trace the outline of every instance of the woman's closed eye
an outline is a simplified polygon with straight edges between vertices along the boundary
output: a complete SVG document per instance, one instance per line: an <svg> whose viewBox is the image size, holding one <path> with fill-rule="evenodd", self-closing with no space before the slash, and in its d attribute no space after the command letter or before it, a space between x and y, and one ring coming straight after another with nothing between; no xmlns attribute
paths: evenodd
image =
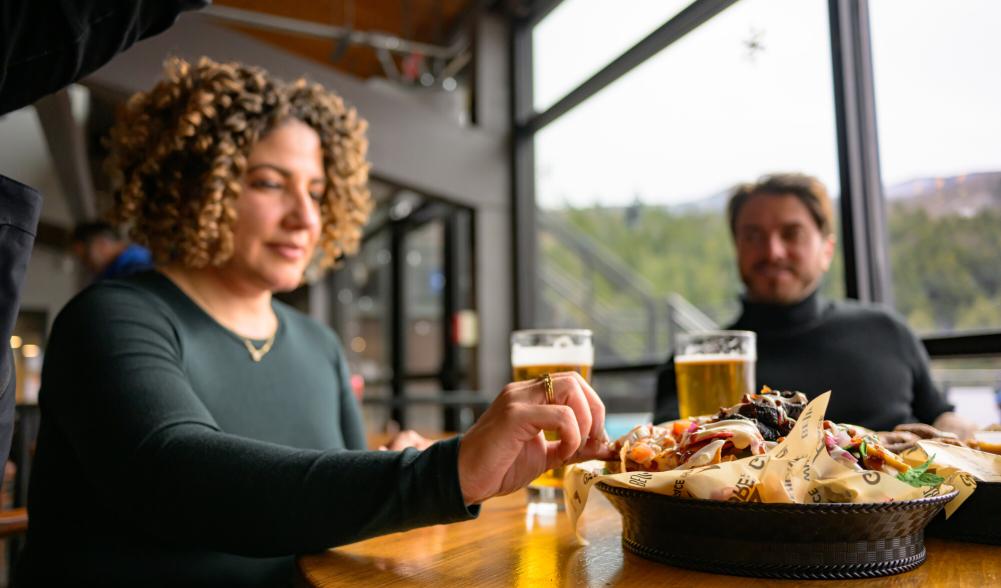
<svg viewBox="0 0 1001 588"><path fill-rule="evenodd" d="M284 183L277 181L265 179L258 179L251 181L250 186L255 189L262 190L284 190Z"/></svg>

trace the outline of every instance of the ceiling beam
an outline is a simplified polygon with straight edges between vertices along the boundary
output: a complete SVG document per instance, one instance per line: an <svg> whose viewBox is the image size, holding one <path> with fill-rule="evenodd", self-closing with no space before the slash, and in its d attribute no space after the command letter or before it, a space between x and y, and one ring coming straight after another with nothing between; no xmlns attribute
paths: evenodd
<svg viewBox="0 0 1001 588"><path fill-rule="evenodd" d="M459 53L465 43L459 38L452 46L446 47L406 39L393 35L372 31L361 31L350 28L235 8L216 4L203 9L199 14L228 22L270 31L311 37L328 40L345 39L351 43L402 54L418 53L434 58L450 59Z"/></svg>
<svg viewBox="0 0 1001 588"><path fill-rule="evenodd" d="M96 198L83 129L74 118L69 93L66 88L37 101L34 106L43 130L50 155L70 212L76 223L92 220L97 216Z"/></svg>

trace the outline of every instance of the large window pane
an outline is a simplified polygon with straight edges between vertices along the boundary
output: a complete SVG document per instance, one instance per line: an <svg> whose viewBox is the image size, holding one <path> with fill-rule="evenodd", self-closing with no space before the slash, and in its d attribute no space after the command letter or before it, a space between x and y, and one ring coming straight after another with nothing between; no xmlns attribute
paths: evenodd
<svg viewBox="0 0 1001 588"><path fill-rule="evenodd" d="M605 0L565 0L533 29L534 109L543 111L684 8L691 0L630 0L626 2L609 2Z"/></svg>
<svg viewBox="0 0 1001 588"><path fill-rule="evenodd" d="M891 266L897 308L917 331L926 333L1001 327L1001 161L1001 35L1001 4L992 0L945 2L930 0L875 0L870 3L873 56L881 166L887 204Z"/></svg>
<svg viewBox="0 0 1001 588"><path fill-rule="evenodd" d="M1001 357L984 357L982 358L965 358L933 359L931 364L933 378L950 402L956 406L956 412L983 427L1001 422Z"/></svg>
<svg viewBox="0 0 1001 588"><path fill-rule="evenodd" d="M838 193L836 144L826 1L820 0L744 0L718 15L585 103L543 129L536 136L536 187L540 226L539 325L589 326L595 330L599 363L663 360L675 331L725 324L735 318L741 290L723 207L733 185L776 171L799 171L818 176L834 194ZM826 285L829 295L841 296L840 259Z"/></svg>
<svg viewBox="0 0 1001 588"><path fill-rule="evenodd" d="M444 261L443 227L441 221L430 221L409 231L405 238L406 306L406 366L408 374L435 374L440 371L443 353L443 338L442 329L446 328L443 305L445 278L443 271Z"/></svg>

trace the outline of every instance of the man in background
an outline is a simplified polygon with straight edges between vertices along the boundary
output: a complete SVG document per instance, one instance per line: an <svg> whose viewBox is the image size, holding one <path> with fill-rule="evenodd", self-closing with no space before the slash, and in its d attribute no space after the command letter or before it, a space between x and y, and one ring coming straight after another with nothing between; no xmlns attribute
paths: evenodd
<svg viewBox="0 0 1001 588"><path fill-rule="evenodd" d="M150 252L144 247L124 241L111 225L102 221L79 224L73 232L72 248L75 255L96 280L110 279L128 276L152 268L152 260Z"/></svg>
<svg viewBox="0 0 1001 588"><path fill-rule="evenodd" d="M166 30L182 11L204 7L210 0L3 0L0 4L0 115L31 104L40 98L64 87L90 73L138 41ZM33 245L41 207L41 195L32 188L0 174L0 466L4 463L9 453L13 428L15 403L13 357L9 342L19 307L20 289ZM0 148L16 148L7 144L0 137ZM0 484L4 468L0 467Z"/></svg>
<svg viewBox="0 0 1001 588"><path fill-rule="evenodd" d="M830 420L861 425L876 430L890 430L903 423L923 422L965 438L971 435L976 425L957 415L931 380L928 355L920 341L900 318L883 307L850 301L829 301L819 293L820 282L830 267L835 249L833 209L825 187L815 178L799 174L776 174L738 188L728 203L728 219L735 246L739 273L745 288L740 317L727 328L757 332L756 386L802 391L811 399L828 390L833 390L826 417ZM656 422L677 418L677 393L673 357L658 373Z"/></svg>

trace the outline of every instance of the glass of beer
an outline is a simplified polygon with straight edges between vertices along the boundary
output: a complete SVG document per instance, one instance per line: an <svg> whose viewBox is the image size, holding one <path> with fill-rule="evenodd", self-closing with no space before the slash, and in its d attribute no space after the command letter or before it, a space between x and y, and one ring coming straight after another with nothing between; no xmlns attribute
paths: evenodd
<svg viewBox="0 0 1001 588"><path fill-rule="evenodd" d="M716 414L721 407L728 407L737 404L745 394L753 394L755 385L756 341L755 333L750 331L710 331L706 332L681 333L677 338L674 361L675 366L680 418L686 418L695 416Z"/></svg>
<svg viewBox="0 0 1001 588"><path fill-rule="evenodd" d="M511 336L511 357L514 382L539 378L547 373L553 374L561 372L576 371L589 381L594 359L591 330L582 329L536 329L513 332ZM564 468L560 467L545 472L528 486L529 502L553 505L554 509L564 509L562 487ZM559 434L555 431L544 431L547 440L557 440Z"/></svg>

